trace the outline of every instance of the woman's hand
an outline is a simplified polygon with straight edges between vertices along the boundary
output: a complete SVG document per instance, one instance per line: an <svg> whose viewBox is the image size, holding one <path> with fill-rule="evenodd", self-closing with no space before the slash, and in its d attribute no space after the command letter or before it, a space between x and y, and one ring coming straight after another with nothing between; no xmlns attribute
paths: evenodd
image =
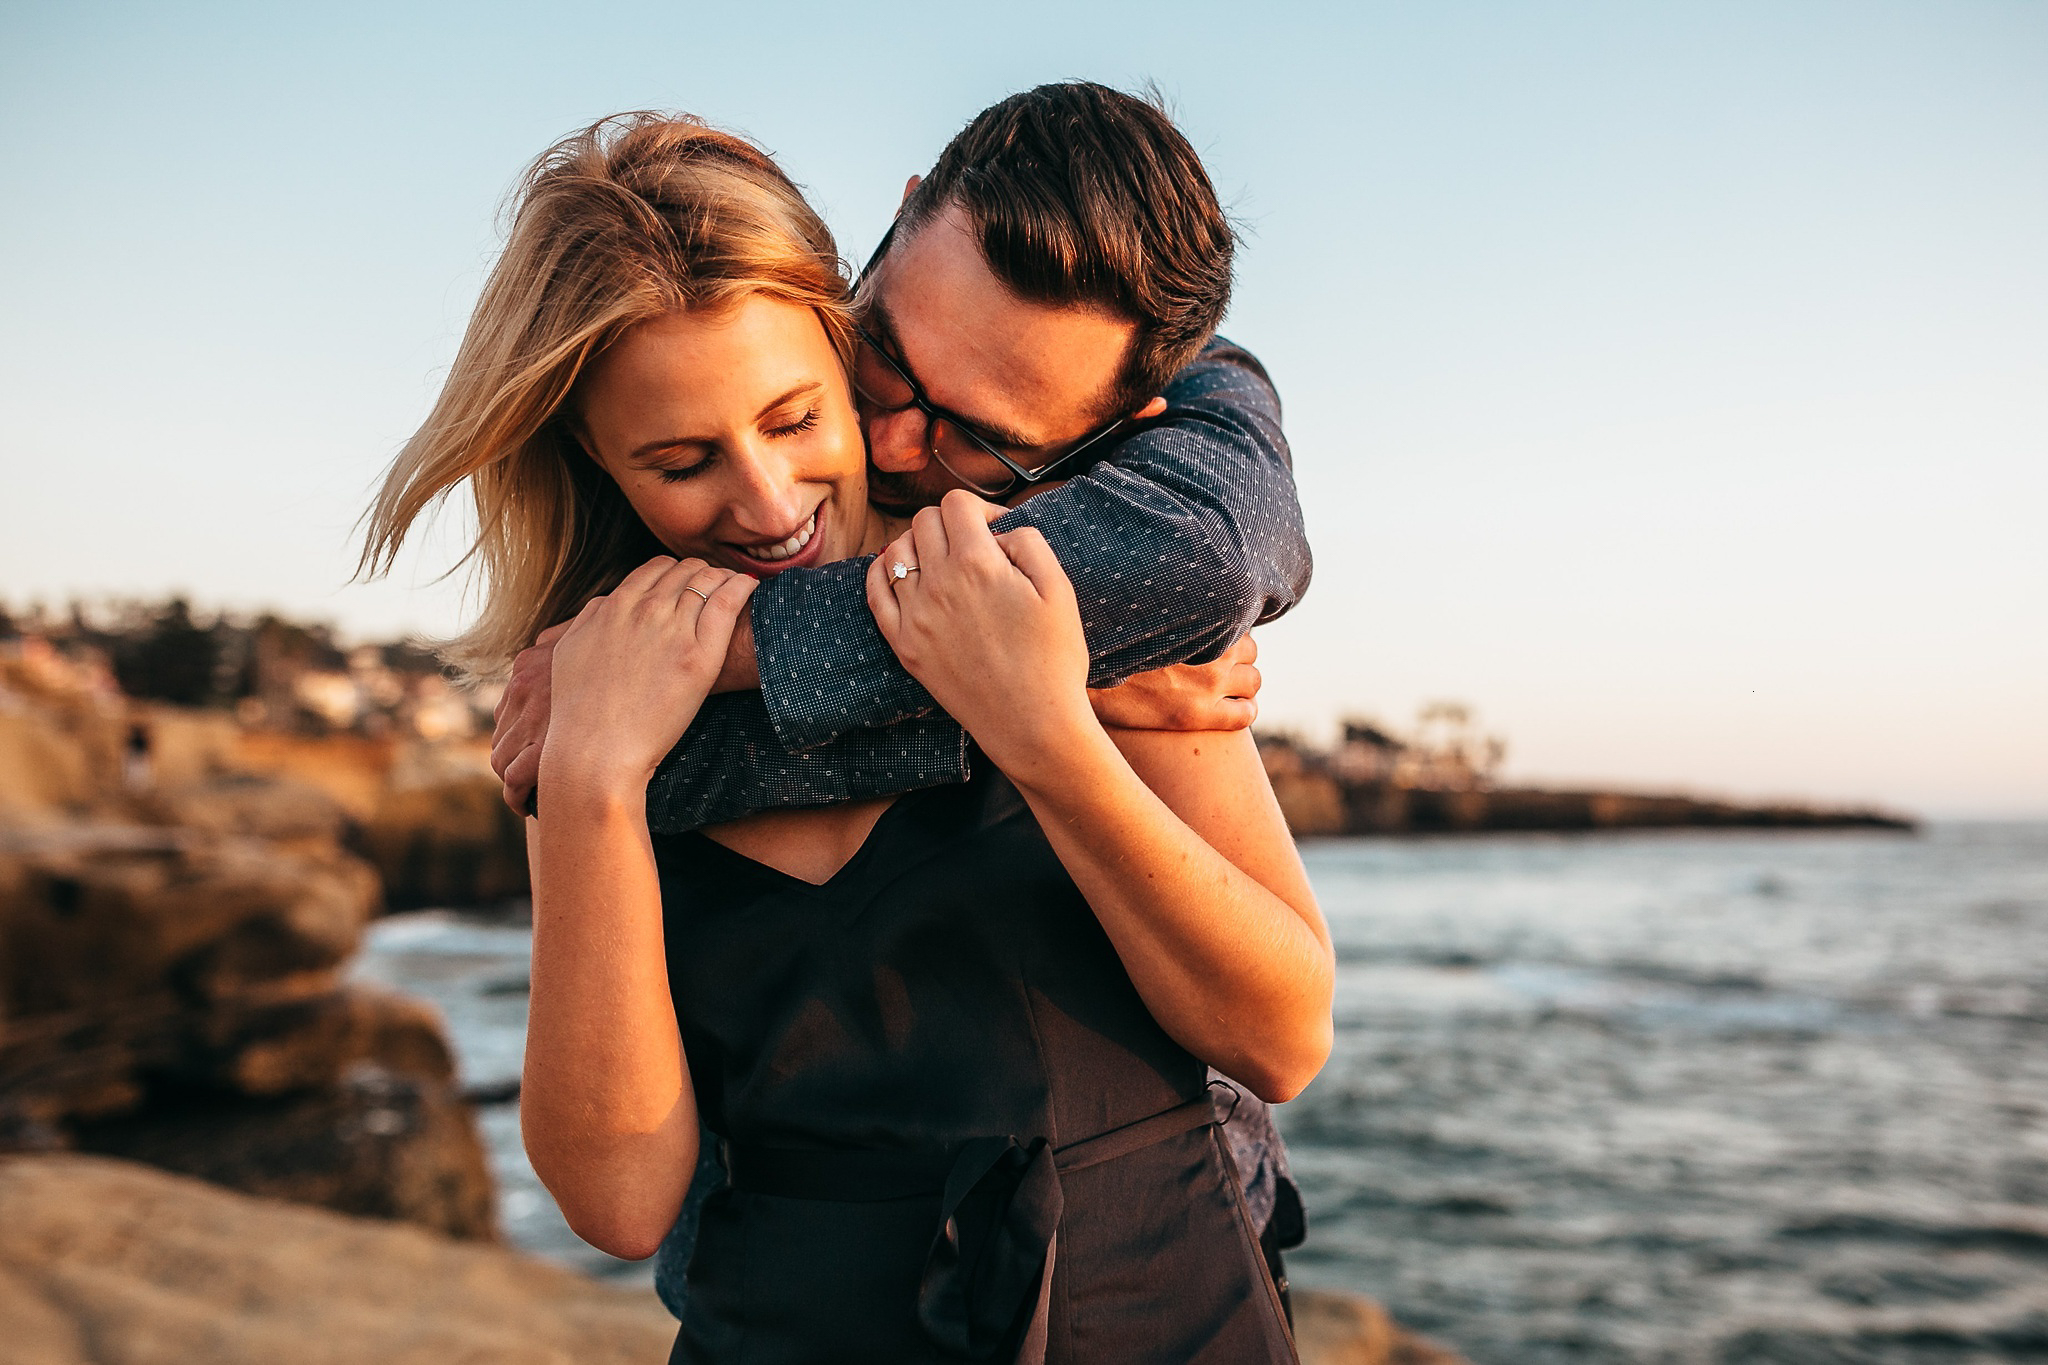
<svg viewBox="0 0 2048 1365"><path fill-rule="evenodd" d="M741 610L757 583L753 578L691 559L656 558L632 572L612 593L589 602L554 644L551 678L551 714L541 759L542 788L581 787L610 792L638 793L695 716L716 679Z"/></svg>
<svg viewBox="0 0 2048 1365"><path fill-rule="evenodd" d="M988 522L1005 511L955 489L936 507L919 511L908 534L870 565L866 592L879 629L905 667L964 726L998 766L1014 777L1023 776L1076 735L1099 732L1085 692L1089 657L1071 584L1044 538L1032 527L995 536ZM893 566L901 563L907 572L896 578Z"/></svg>

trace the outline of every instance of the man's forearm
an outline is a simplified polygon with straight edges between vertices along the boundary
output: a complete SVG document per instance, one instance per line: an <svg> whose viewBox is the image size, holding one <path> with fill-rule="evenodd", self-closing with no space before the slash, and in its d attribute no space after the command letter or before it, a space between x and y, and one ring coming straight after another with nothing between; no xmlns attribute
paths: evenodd
<svg viewBox="0 0 2048 1365"><path fill-rule="evenodd" d="M647 793L648 824L656 834L673 834L731 820L763 810L822 805L965 781L969 773L967 737L959 725L940 712L889 728L856 730L829 744L800 752L787 751L775 733L757 691L710 697L673 751L660 765Z"/></svg>
<svg viewBox="0 0 2048 1365"><path fill-rule="evenodd" d="M1254 358L1219 342L1170 385L1168 414L1120 445L1107 462L1029 501L998 524L1000 529L1032 524L1044 534L1075 584L1093 663L1091 683L1100 687L1153 667L1214 657L1252 626L1288 610L1304 593L1312 568L1275 394ZM750 606L759 676L774 729L786 747L802 750L862 727L886 726L931 711L930 696L899 666L865 608L865 559L780 575L763 584Z"/></svg>
<svg viewBox="0 0 2048 1365"><path fill-rule="evenodd" d="M1038 526L1073 580L1091 653L1091 685L1103 686L1154 667L1214 658L1253 625L1288 610L1306 589L1311 567L1276 396L1255 359L1219 343L1170 385L1168 415L1123 443L1108 462L1026 502L1000 524ZM766 809L818 805L966 779L966 737L898 663L866 606L865 558L777 575L755 591L748 619L761 690L714 697L660 769L649 793L649 818L656 831L685 830ZM737 684L744 661L729 659L728 678Z"/></svg>

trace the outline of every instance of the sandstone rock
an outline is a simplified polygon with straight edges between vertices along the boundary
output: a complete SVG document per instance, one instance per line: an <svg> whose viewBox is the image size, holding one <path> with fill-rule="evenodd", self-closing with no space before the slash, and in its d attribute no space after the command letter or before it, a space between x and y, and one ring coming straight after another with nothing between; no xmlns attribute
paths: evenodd
<svg viewBox="0 0 2048 1365"><path fill-rule="evenodd" d="M120 790L125 729L117 706L85 698L43 701L0 690L0 820L19 822L73 817L89 811Z"/></svg>
<svg viewBox="0 0 2048 1365"><path fill-rule="evenodd" d="M358 846L382 876L387 903L393 908L492 904L527 894L529 885L522 823L502 802L500 783L486 771L480 774L445 776L415 785L394 786L362 827Z"/></svg>
<svg viewBox="0 0 2048 1365"><path fill-rule="evenodd" d="M15 1022L0 1043L0 1150L80 1147L143 1160L244 1190L365 1215L409 1220L456 1236L491 1237L495 1231L493 1182L472 1110L456 1091L453 1059L437 1012L420 1001L316 976L195 1011L168 993L132 999L120 1010L46 1015Z"/></svg>
<svg viewBox="0 0 2048 1365"><path fill-rule="evenodd" d="M244 773L222 773L177 786L158 786L140 804L155 822L219 835L259 838L279 848L317 853L338 847L344 833L345 817L339 802L319 787L303 782Z"/></svg>
<svg viewBox="0 0 2048 1365"><path fill-rule="evenodd" d="M1365 1296L1339 1292L1296 1288L1291 1295L1298 1348L1303 1365L1466 1365L1462 1357L1398 1326L1382 1306Z"/></svg>
<svg viewBox="0 0 2048 1365"><path fill-rule="evenodd" d="M373 814L391 783L392 775L401 758L403 745L393 737L346 734L311 736L253 728L239 733L228 764L233 770L277 777L318 787L338 803L353 821L364 821Z"/></svg>
<svg viewBox="0 0 2048 1365"><path fill-rule="evenodd" d="M253 1097L336 1086L358 1064L369 1062L398 1075L447 1087L455 1081L455 1064L438 1011L424 1002L358 984L310 995L240 1003L240 1007L217 1011L196 1021L186 1063L186 1074Z"/></svg>
<svg viewBox="0 0 2048 1365"><path fill-rule="evenodd" d="M377 901L374 873L347 855L294 852L247 840L103 827L0 848L0 938L7 946L0 992L13 1016L116 1006L167 987L199 1002L226 999L279 976L334 966L354 950Z"/></svg>
<svg viewBox="0 0 2048 1365"><path fill-rule="evenodd" d="M228 713L158 703L130 702L131 722L141 728L147 744L147 769L139 775L148 783L165 788L187 787L239 769L236 760L242 728Z"/></svg>
<svg viewBox="0 0 2048 1365"><path fill-rule="evenodd" d="M1334 779L1323 773L1302 772L1277 776L1272 779L1274 793L1291 832L1300 837L1336 835L1345 832L1346 809L1342 791Z"/></svg>
<svg viewBox="0 0 2048 1365"><path fill-rule="evenodd" d="M453 1059L439 1017L429 1006L337 982L380 898L375 870L339 846L348 821L341 799L315 784L239 770L242 733L225 715L136 707L137 744L117 697L16 688L0 675L0 716L20 722L0 734L0 788L12 784L13 807L0 802L0 1151L83 1148L127 1155L242 1189L483 1239L495 1236L494 1187L473 1112L455 1090ZM395 750L354 745L354 773L388 784ZM289 757L310 762L314 753L301 745Z"/></svg>
<svg viewBox="0 0 2048 1365"><path fill-rule="evenodd" d="M622 1292L512 1251L443 1239L419 1230L253 1199L125 1163L77 1156L0 1157L0 1313L10 1365L399 1365L651 1365L665 1358L675 1327L651 1293Z"/></svg>
<svg viewBox="0 0 2048 1365"><path fill-rule="evenodd" d="M373 1063L358 1064L334 1087L275 1098L241 1097L206 1091L156 1096L146 1108L74 1126L81 1150L135 1160L257 1195L317 1205L343 1213L409 1222L450 1236L491 1240L497 1235L494 1182L472 1112L449 1085L396 1073Z"/></svg>

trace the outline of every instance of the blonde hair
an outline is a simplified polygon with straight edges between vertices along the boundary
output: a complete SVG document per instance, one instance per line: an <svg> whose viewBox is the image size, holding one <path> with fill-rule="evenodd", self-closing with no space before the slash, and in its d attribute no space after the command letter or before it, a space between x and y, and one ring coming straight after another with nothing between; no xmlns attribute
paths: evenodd
<svg viewBox="0 0 2048 1365"><path fill-rule="evenodd" d="M428 419L396 456L370 511L359 573L385 574L417 518L467 479L475 501L478 535L460 561L477 574L482 610L468 631L443 647L444 656L472 679L499 675L543 627L567 618L661 548L608 476L577 447L568 402L583 369L627 328L680 309L719 311L756 293L814 309L843 360L850 356L853 336L847 270L824 223L765 151L692 116L635 112L608 117L554 145L530 166L515 192L509 240L489 275L452 367Z"/></svg>

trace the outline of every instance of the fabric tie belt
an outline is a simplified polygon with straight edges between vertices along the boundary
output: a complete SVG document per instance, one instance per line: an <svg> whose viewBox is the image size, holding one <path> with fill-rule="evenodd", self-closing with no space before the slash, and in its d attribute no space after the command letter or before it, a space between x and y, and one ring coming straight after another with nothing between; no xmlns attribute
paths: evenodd
<svg viewBox="0 0 2048 1365"><path fill-rule="evenodd" d="M1056 1234L1063 1208L1062 1175L1111 1161L1218 1121L1214 1093L1104 1133L1054 1149L1043 1136L1026 1143L1010 1136L977 1138L944 1150L802 1150L721 1144L729 1182L737 1190L772 1196L845 1202L876 1202L937 1194L941 1199L941 1222L923 1267L917 1307L922 1329L939 1348L971 1360L1013 1360L1019 1365L1037 1365L1044 1360L1050 1284L1057 1253ZM1224 1086L1233 1112L1237 1093Z"/></svg>

